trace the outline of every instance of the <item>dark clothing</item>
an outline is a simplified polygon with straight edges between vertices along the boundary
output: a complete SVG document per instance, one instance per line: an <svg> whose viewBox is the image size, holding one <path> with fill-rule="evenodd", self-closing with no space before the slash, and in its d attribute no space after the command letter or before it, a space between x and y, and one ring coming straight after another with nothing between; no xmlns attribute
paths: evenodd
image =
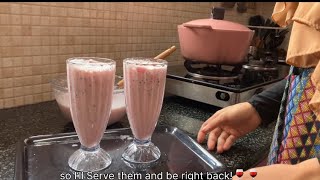
<svg viewBox="0 0 320 180"><path fill-rule="evenodd" d="M288 79L283 79L275 84L271 87L258 94L255 95L251 98L250 98L248 102L254 107L260 116L262 120L262 126L265 126L272 122L277 120L277 118L279 111L281 102L285 88L286 83Z"/></svg>

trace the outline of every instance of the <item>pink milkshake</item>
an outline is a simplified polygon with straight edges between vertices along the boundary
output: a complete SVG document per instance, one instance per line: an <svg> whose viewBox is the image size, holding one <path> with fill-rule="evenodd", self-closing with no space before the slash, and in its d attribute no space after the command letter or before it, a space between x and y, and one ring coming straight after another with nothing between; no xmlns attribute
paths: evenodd
<svg viewBox="0 0 320 180"><path fill-rule="evenodd" d="M105 159L99 159L101 155L99 152L104 151L98 146L108 122L111 110L115 75L115 62L111 60L100 58L73 58L68 60L67 67L67 72L68 84L70 95L70 106L72 119L82 147L82 153L91 152L96 152L98 160L102 161ZM88 171L85 168L92 168L92 164L101 162L92 162L89 164L85 164L93 159L92 158L86 161L80 163L86 165L86 167L79 171ZM74 162L70 162L80 160L76 158L72 159L72 155L69 161L69 165L74 169L79 170L78 166L74 166ZM98 170L95 168L89 170L91 171ZM109 162L109 166L111 162L109 158Z"/></svg>
<svg viewBox="0 0 320 180"><path fill-rule="evenodd" d="M107 124L110 115L112 102L113 88L115 73L115 65L100 65L99 62L93 60L89 61L75 59L70 61L68 68L68 77L71 100L70 104L72 117L76 131L79 137L81 144L86 147L89 148L93 147L99 144Z"/></svg>
<svg viewBox="0 0 320 180"><path fill-rule="evenodd" d="M125 95L127 113L131 129L135 139L133 144L129 145L123 155L124 160L128 162L139 163L145 163L157 160L160 156L160 152L158 148L151 143L151 137L157 123L162 106L164 94L167 69L167 62L163 60L157 60L149 58L129 58L124 60L123 65L124 65Z"/></svg>
<svg viewBox="0 0 320 180"><path fill-rule="evenodd" d="M126 101L127 111L128 117L132 131L135 137L140 140L148 140L151 136L157 123L160 113L162 107L165 85L167 68L166 64L165 66L153 61L142 60L138 61L131 60L127 60L124 68L124 72ZM140 63L142 64L135 64Z"/></svg>

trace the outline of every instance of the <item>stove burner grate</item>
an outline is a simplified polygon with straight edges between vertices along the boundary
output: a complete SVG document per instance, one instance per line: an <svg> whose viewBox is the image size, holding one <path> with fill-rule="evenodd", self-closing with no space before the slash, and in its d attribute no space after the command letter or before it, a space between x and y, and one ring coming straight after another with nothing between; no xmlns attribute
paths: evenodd
<svg viewBox="0 0 320 180"><path fill-rule="evenodd" d="M271 61L254 60L252 60L250 61L248 62L250 63L245 64L242 66L243 68L248 70L263 71L273 71L277 70L277 67L273 65L273 62Z"/></svg>
<svg viewBox="0 0 320 180"><path fill-rule="evenodd" d="M193 77L201 79L214 80L230 80L237 79L239 78L239 74L241 74L241 66L236 66L231 70L225 70L221 68L221 65L216 65L203 63L195 62L189 60L185 60L184 66L185 66L187 70L187 74Z"/></svg>
<svg viewBox="0 0 320 180"><path fill-rule="evenodd" d="M232 76L220 76L208 75L204 75L196 73L187 72L187 74L193 77L201 79L212 80L227 80L238 79L239 77L238 75Z"/></svg>

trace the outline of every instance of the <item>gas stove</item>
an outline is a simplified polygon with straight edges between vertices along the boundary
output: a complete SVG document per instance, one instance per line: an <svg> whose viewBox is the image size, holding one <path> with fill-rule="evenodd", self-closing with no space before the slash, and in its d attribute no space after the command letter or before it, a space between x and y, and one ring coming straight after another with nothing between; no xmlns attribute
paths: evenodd
<svg viewBox="0 0 320 180"><path fill-rule="evenodd" d="M183 66L169 66L168 69L166 87L166 92L172 95L176 95L197 101L220 107L224 107L238 103L247 101L249 99L254 95L261 92L275 83L283 79L287 74L288 65L284 65L262 66L250 63L242 65L231 66L223 65L213 65L196 63L186 60Z"/></svg>

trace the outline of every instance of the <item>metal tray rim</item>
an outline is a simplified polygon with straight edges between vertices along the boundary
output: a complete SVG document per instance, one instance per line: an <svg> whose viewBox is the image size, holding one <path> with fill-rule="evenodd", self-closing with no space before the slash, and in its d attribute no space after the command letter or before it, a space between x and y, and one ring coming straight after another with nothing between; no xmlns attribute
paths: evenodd
<svg viewBox="0 0 320 180"><path fill-rule="evenodd" d="M177 137L179 141L180 141L188 148L198 155L199 159L200 158L212 168L212 164L215 164L218 168L219 172L227 168L226 167L220 160L218 160L213 156L199 144L192 138L189 136L183 131L176 127L165 125L160 125L155 128L161 129L160 128L168 129L166 130L168 130ZM24 180L25 178L25 172L21 171L21 170L25 169L24 167L25 155L25 146L32 140L42 139L45 138L44 140L49 140L53 138L58 138L58 139L67 137L68 136L72 137L77 136L76 132L71 132L67 133L62 133L42 135L31 136L20 141L16 143L16 155L15 160L14 179L17 180ZM104 133L104 135L107 134L113 133L119 131L128 130L131 128L118 128L116 129L107 129ZM192 146L188 146L187 143L189 142ZM209 159L208 159L204 157L209 157Z"/></svg>

